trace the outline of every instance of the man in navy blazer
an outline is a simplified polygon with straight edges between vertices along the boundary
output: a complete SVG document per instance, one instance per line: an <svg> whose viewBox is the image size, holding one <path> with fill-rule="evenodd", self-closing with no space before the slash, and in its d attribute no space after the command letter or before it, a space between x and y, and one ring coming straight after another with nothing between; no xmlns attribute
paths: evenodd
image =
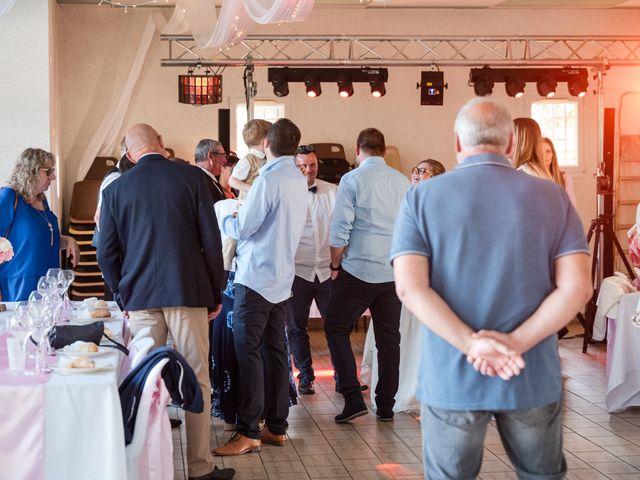
<svg viewBox="0 0 640 480"><path fill-rule="evenodd" d="M129 311L129 326L134 337L143 327L148 327L156 348L165 345L168 331L173 337L176 350L185 357L195 372L203 393L204 409L201 413L186 412L187 450L189 477L200 479L229 478L226 471L214 469L210 446L210 382L208 372L208 322L220 311L224 272L220 234L212 204L213 200L205 177L198 169L168 160L161 136L147 124L136 124L128 131L125 139L128 158L137 165L130 176L123 176L104 190L100 223L101 236L98 251L98 261L106 282L123 309Z"/></svg>

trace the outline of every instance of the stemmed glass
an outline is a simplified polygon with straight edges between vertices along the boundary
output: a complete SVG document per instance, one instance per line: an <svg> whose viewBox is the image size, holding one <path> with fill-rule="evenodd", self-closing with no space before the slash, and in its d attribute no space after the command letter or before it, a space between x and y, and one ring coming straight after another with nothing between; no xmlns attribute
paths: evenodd
<svg viewBox="0 0 640 480"><path fill-rule="evenodd" d="M35 369L33 372L24 372L27 374L50 373L52 371L46 366L45 357L45 353L47 353L48 341L47 334L52 325L51 316L48 310L48 307L44 307L39 315L35 317L31 317L29 323L31 328L30 337L36 345L36 351L35 360L36 358Z"/></svg>
<svg viewBox="0 0 640 480"><path fill-rule="evenodd" d="M18 361L18 369L14 372L18 375L25 375L26 344L30 332L29 321L27 312L23 310L19 312L17 310L15 314L10 320L7 325L9 333L17 340L19 356Z"/></svg>
<svg viewBox="0 0 640 480"><path fill-rule="evenodd" d="M43 295L45 295L49 290L49 278L46 276L41 276L38 281L37 284L37 292Z"/></svg>
<svg viewBox="0 0 640 480"><path fill-rule="evenodd" d="M52 281L51 279L50 282L51 284L54 281L57 281L60 270L59 268L49 268L46 273L46 277L51 278L54 280Z"/></svg>
<svg viewBox="0 0 640 480"><path fill-rule="evenodd" d="M59 271L58 277L58 281L61 285L63 289L63 320L70 320L69 313L72 309L72 308L68 293L70 287L75 277L73 270L68 269L64 269Z"/></svg>

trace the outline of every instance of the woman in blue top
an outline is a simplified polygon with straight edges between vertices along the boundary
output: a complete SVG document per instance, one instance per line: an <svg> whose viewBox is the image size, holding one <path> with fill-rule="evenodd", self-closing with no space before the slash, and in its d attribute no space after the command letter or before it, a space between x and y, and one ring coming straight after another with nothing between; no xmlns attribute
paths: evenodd
<svg viewBox="0 0 640 480"><path fill-rule="evenodd" d="M78 245L73 238L60 235L57 217L50 209L44 194L56 177L53 155L43 150L27 148L19 157L6 187L0 189L0 235L7 236L14 249L14 256L12 260L0 265L0 299L7 301L17 301L26 300L32 291L36 289L39 277L45 275L48 269L60 267L60 250L64 250L75 266L79 257Z"/></svg>

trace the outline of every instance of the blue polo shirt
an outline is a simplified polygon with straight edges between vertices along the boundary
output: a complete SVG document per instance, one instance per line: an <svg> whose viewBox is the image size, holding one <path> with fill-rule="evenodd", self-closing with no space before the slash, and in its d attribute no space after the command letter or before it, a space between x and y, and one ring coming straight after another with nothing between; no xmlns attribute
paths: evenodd
<svg viewBox="0 0 640 480"><path fill-rule="evenodd" d="M455 170L417 185L408 191L395 224L390 259L409 254L423 255L429 257L431 286L463 321L476 331L482 329L510 332L526 320L554 288L554 261L564 255L589 252L582 224L563 189L557 184L516 171L506 157L492 154L480 154L466 158ZM434 407L455 410L499 410L528 409L560 401L562 397L561 374L555 333L524 354L526 367L519 376L508 381L482 375L474 370L462 353L424 326L418 394L422 402Z"/></svg>

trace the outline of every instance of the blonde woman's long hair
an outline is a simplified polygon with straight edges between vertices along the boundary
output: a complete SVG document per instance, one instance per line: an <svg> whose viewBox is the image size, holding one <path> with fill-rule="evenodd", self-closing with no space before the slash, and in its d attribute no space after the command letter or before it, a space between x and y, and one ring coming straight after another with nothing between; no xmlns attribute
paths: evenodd
<svg viewBox="0 0 640 480"><path fill-rule="evenodd" d="M19 156L9 179L8 184L11 188L21 195L26 202L30 203L37 198L33 195L36 187L40 168L44 167L48 160L53 166L56 163L52 154L41 149L33 148L26 148ZM38 196L44 198L43 193Z"/></svg>
<svg viewBox="0 0 640 480"><path fill-rule="evenodd" d="M551 175L547 170L544 164L542 149L542 136L540 128L537 122L530 118L516 118L514 121L514 130L516 138L516 144L513 156L514 168L519 169L522 167L526 167L532 171L536 176L550 180L552 179Z"/></svg>
<svg viewBox="0 0 640 480"><path fill-rule="evenodd" d="M555 182L559 184L565 189L565 180L562 172L559 167L556 151L553 143L548 137L543 137L542 142L546 143L550 147L552 154L552 158L551 162L549 166L549 171L552 178Z"/></svg>

